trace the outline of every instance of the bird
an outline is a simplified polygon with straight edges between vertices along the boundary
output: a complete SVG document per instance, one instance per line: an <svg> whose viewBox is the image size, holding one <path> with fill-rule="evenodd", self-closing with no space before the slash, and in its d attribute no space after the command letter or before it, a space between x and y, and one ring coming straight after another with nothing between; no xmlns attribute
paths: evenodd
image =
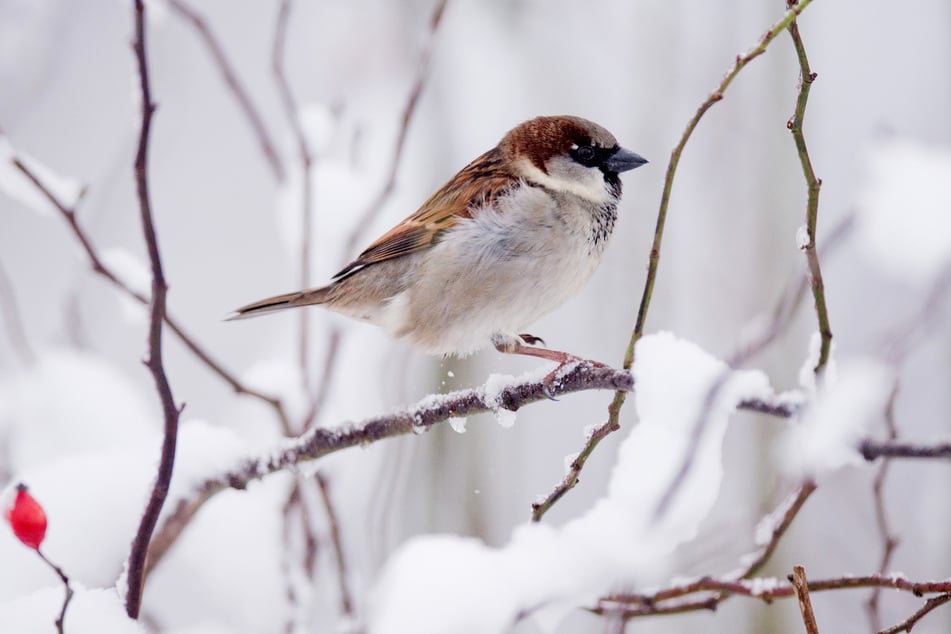
<svg viewBox="0 0 951 634"><path fill-rule="evenodd" d="M563 115L537 117L519 124L504 135L499 144L472 161L435 192L416 211L380 237L322 286L270 297L239 308L225 319L241 319L314 304L381 327L388 334L430 354L463 357L491 346L502 353L526 355L557 362L560 367L579 358L571 354L546 348L543 339L521 331L559 306L586 283L600 263L616 221L622 189L619 174L644 165L648 160L622 147L607 129L581 117Z"/></svg>

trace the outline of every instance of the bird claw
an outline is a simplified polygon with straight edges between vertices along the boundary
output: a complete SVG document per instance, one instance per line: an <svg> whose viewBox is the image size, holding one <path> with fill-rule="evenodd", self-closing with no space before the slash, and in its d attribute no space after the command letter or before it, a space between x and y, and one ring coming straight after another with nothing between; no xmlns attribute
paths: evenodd
<svg viewBox="0 0 951 634"><path fill-rule="evenodd" d="M542 392L547 399L554 402L558 402L560 400L555 397L553 392L549 383L549 379L551 375L542 381Z"/></svg>
<svg viewBox="0 0 951 634"><path fill-rule="evenodd" d="M518 335L526 345L532 345L541 344L542 346L546 346L545 342L542 338L526 333L522 333Z"/></svg>

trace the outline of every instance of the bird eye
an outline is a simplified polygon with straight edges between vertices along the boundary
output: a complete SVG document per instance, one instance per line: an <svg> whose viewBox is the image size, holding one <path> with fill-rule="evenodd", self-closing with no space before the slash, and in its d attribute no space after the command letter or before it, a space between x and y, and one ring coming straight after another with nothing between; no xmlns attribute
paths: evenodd
<svg viewBox="0 0 951 634"><path fill-rule="evenodd" d="M589 145L585 145L578 148L576 152L577 157L581 162L588 163L594 160L597 154L595 148Z"/></svg>

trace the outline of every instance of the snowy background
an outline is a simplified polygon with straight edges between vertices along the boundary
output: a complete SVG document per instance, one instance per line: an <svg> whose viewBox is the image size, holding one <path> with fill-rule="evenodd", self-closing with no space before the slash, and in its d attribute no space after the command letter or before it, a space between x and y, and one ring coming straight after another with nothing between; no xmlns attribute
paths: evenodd
<svg viewBox="0 0 951 634"><path fill-rule="evenodd" d="M644 525L681 454L682 438L654 438L660 428L672 434L714 376L804 271L795 236L804 219L806 188L786 122L794 107L799 67L785 33L746 69L703 120L684 152L674 190L648 332L674 332L646 339L634 371L644 389L621 412L622 429L599 446L574 489L538 525L527 526L532 501L552 490L590 425L604 422L610 393L588 392L524 408L504 427L491 414L469 418L461 435L447 425L318 461L336 509L357 625L375 632L602 632L610 622L580 609L607 592L665 585L670 579L732 571L754 546L756 524L808 473L820 483L764 573L783 578L799 563L815 578L876 572L881 556L871 485L877 470L844 449L859 436L882 436L881 413L896 376L895 419L902 437L925 442L948 437L951 416L951 334L948 292L935 293L951 259L951 3L923 0L903 11L887 3L815 0L799 22L816 73L804 130L821 187L819 241L848 214L856 214L854 229L822 258L839 378L795 431L778 419L728 412L743 395L802 389L799 369L806 363L816 318L808 296L779 340L730 379L682 497L666 525ZM146 312L92 272L68 224L9 167L10 152L36 159L68 203L86 186L78 217L102 256L134 288L148 289L148 277L131 166L139 127L128 1L0 0L0 488L26 481L51 518L44 551L84 588L66 615L99 632L133 632L113 594L154 470L162 417L144 358ZM540 114L576 114L599 122L652 163L623 177L625 194L615 235L596 277L574 299L531 329L553 347L620 366L637 308L667 160L690 116L730 66L784 12L783 2L451 0L434 41L427 81L411 123L393 194L361 236L360 248L409 213L434 189L519 122ZM220 363L249 384L282 397L294 421L307 410L298 364L298 314L225 324L221 317L241 304L298 287L302 173L270 64L278 2L206 0L191 5L206 18L276 142L284 176L278 179L193 27L162 2L150 2L149 49L156 112L151 145L151 194L169 290L169 311ZM402 111L415 81L434 3L428 0L296 1L291 12L285 60L304 128L315 151L311 279L320 284L354 253L344 249L355 222L386 181ZM143 610L148 629L173 634L259 633L343 629L338 572L324 506L312 494L302 502L307 521L285 509L295 475L281 474L211 499L148 579ZM309 315L311 388L320 383L328 332L344 332L319 425L332 426L392 410L430 393L480 385L493 373L518 375L539 363L488 352L463 361L426 358L365 327L313 309ZM173 495L186 495L191 485L279 442L283 432L271 408L233 391L170 335L166 339L166 365L176 400L185 403ZM945 462L895 462L884 489L892 528L902 539L891 568L919 580L951 577L951 471ZM4 528L0 533L0 632L48 632L61 599L59 581ZM803 626L794 600L773 604L735 597L711 612L633 620L628 632L799 632ZM828 632L868 632L864 590L812 594L819 625ZM911 595L887 593L881 608L886 626L905 618L922 603ZM938 609L914 631L948 632L951 612ZM304 525L317 537L313 571L306 570Z"/></svg>

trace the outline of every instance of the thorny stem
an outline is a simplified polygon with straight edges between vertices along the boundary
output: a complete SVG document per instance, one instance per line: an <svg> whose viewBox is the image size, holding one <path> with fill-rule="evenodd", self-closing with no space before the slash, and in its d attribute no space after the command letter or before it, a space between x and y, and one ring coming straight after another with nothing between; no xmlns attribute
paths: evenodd
<svg viewBox="0 0 951 634"><path fill-rule="evenodd" d="M828 360L833 335L830 325L822 275L816 248L816 232L818 213L819 193L822 183L816 176L806 144L803 131L803 124L809 93L817 74L811 71L803 42L800 35L797 22L794 18L787 27L793 41L801 71L799 86L794 116L787 122L787 128L791 131L802 167L807 186L806 226L808 241L806 245L802 247L806 255L809 268L817 318L821 341L819 358L814 370L819 375ZM795 9L797 0L787 0L787 6L791 9Z"/></svg>
<svg viewBox="0 0 951 634"><path fill-rule="evenodd" d="M257 139L263 154L276 180L282 183L285 179L285 171L274 144L261 116L228 60L221 45L203 17L181 0L168 0L169 7L190 23L197 32L208 50L212 59L218 68L224 82L234 96L239 108L243 112Z"/></svg>
<svg viewBox="0 0 951 634"><path fill-rule="evenodd" d="M144 0L135 0L134 11L135 34L133 44L139 78L142 113L140 134L134 165L135 178L143 231L151 265L152 279L147 365L154 379L163 410L164 433L157 475L152 491L133 541L127 564L128 586L126 597L126 611L131 618L137 619L141 605L149 543L168 492L174 465L180 409L175 403L163 364L162 353L162 336L167 286L164 276L152 214L148 178L148 147L152 117L155 108L150 89L146 48L145 11Z"/></svg>
<svg viewBox="0 0 951 634"><path fill-rule="evenodd" d="M64 217L73 233L81 244L93 271L103 277L128 296L145 305L150 303L149 298L133 289L120 279L116 273L106 266L79 221L75 207L69 206L58 198L38 176L18 158L13 158L13 165L24 174ZM210 370L229 385L236 393L246 395L264 402L273 408L284 430L290 430L290 423L281 400L249 387L241 382L203 349L192 336L185 332L181 325L165 311L163 316L164 322L185 346Z"/></svg>
<svg viewBox="0 0 951 634"><path fill-rule="evenodd" d="M793 7L761 37L757 45L743 55L738 55L733 66L701 105L688 123L678 143L672 152L668 165L649 260L647 275L634 329L625 352L622 368L630 369L633 365L635 345L643 334L658 268L664 231L674 178L681 155L694 130L703 116L714 104L723 99L724 93L741 70L754 59L764 53L770 44L813 0L804 0ZM626 393L618 391L608 408L608 419L589 436L567 475L543 501L532 505L532 521L538 521L566 493L578 483L578 476L586 461L603 438L620 428L619 415L626 399Z"/></svg>

